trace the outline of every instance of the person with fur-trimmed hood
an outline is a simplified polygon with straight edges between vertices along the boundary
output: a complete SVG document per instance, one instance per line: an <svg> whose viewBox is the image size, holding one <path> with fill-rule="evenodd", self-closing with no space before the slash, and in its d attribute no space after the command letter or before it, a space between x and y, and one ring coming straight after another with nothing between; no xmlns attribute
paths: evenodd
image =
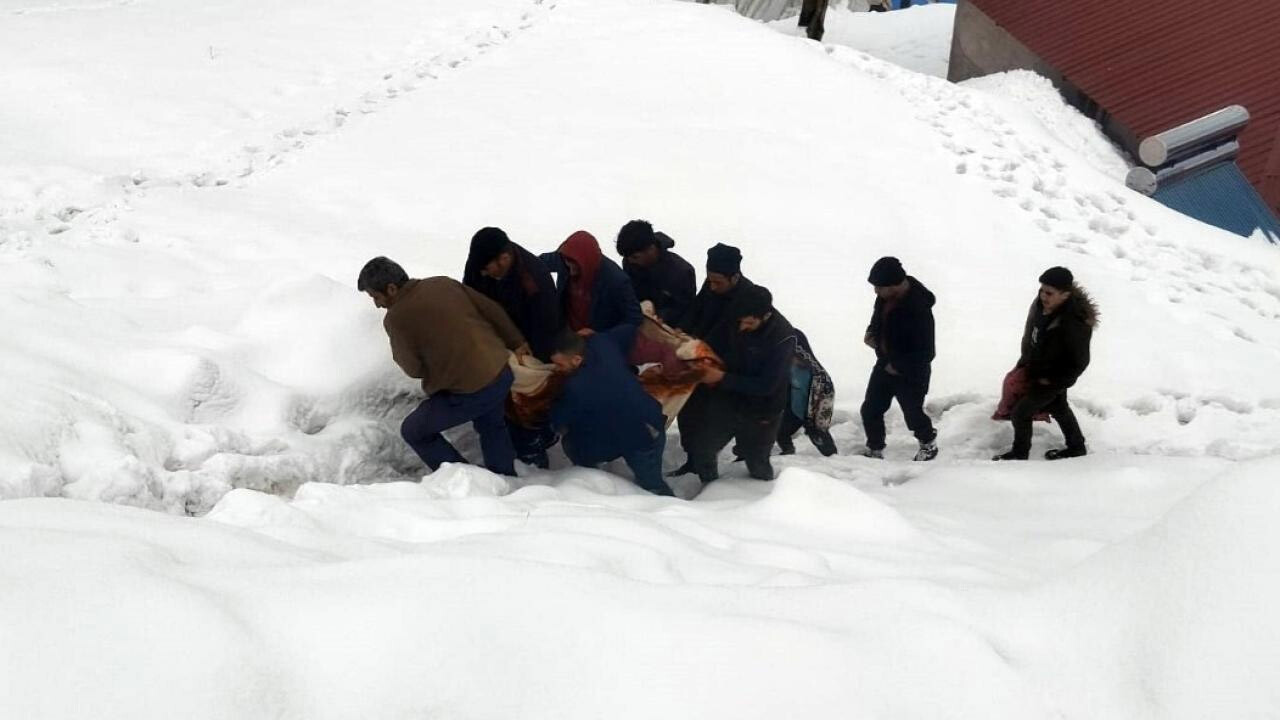
<svg viewBox="0 0 1280 720"><path fill-rule="evenodd" d="M689 308L697 291L695 272L691 264L672 250L676 242L662 232L655 232L651 224L643 220L632 220L623 226L617 235L616 250L623 259L623 268L631 280L638 300L651 302L657 317L669 325L679 320Z"/></svg>
<svg viewBox="0 0 1280 720"><path fill-rule="evenodd" d="M864 343L874 349L877 359L868 383L861 411L867 446L863 456L882 459L886 436L884 416L895 398L920 446L913 460L930 461L937 457L936 432L923 406L931 381L931 363L935 356L935 327L932 309L936 300L934 294L917 279L907 274L896 257L881 257L872 267L867 281L874 287L876 298L871 319L864 336Z"/></svg>
<svg viewBox="0 0 1280 720"><path fill-rule="evenodd" d="M496 302L504 309L531 347L533 355L544 362L549 362L561 324L559 300L554 281L546 265L530 252L510 240L504 231L495 227L486 227L476 232L472 239L464 271L463 284L480 292Z"/></svg>
<svg viewBox="0 0 1280 720"><path fill-rule="evenodd" d="M1047 411L1063 430L1066 448L1046 451L1045 459L1056 460L1087 455L1085 439L1067 398L1067 390L1074 385L1089 365L1092 333L1098 323L1099 313L1096 305L1084 289L1077 285L1070 270L1061 266L1048 269L1040 277L1040 290L1030 309L1025 323L1018 366L1025 369L1028 380L1028 392L1015 404L1012 414L1014 441L1012 449L992 459L999 460L1026 460L1030 454L1033 415L1041 411Z"/></svg>

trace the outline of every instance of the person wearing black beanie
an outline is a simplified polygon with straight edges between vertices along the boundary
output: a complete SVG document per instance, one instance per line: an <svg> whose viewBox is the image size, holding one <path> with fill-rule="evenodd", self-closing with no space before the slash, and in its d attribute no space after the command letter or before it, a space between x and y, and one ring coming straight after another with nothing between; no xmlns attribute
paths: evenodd
<svg viewBox="0 0 1280 720"><path fill-rule="evenodd" d="M543 362L549 362L561 324L561 311L555 284L547 267L540 259L511 240L502 229L487 226L476 232L472 239L464 270L463 284L485 295L499 304L529 343L533 355ZM537 428L525 428L514 422L506 425L519 459L528 464L544 468L550 465L545 450L555 444L557 437L549 425Z"/></svg>
<svg viewBox="0 0 1280 720"><path fill-rule="evenodd" d="M936 431L923 407L931 380L931 363L935 356L935 327L932 310L937 298L919 280L908 275L896 257L882 257L874 263L868 277L876 296L871 319L864 335L864 343L874 349L877 359L872 371L860 411L866 435L866 449L861 455L877 459L882 458L886 442L884 415L896 398L907 424L920 445L913 460L928 461L937 457Z"/></svg>
<svg viewBox="0 0 1280 720"><path fill-rule="evenodd" d="M1090 363L1091 337L1100 317L1097 307L1087 292L1077 284L1071 270L1055 265L1039 276L1040 288L1026 318L1017 368L1024 372L1027 385L1026 390L1014 404L1010 416L1014 429L1013 447L993 460L1027 460L1030 452L1033 419L1038 413L1047 412L1063 431L1066 448L1048 450L1044 456L1051 461L1087 455L1086 440L1068 401L1067 390L1074 385Z"/></svg>
<svg viewBox="0 0 1280 720"><path fill-rule="evenodd" d="M618 233L616 248L619 255L623 257L623 269L631 279L638 301L650 303L657 318L668 325L678 321L688 309L697 291L695 270L687 261L672 250L676 242L662 232L655 232L651 224L643 220L634 220L625 224Z"/></svg>
<svg viewBox="0 0 1280 720"><path fill-rule="evenodd" d="M796 344L796 334L789 322L774 309L772 295L766 288L754 285L741 291L731 313L736 320L736 327L727 352L721 355L725 369L709 369L703 379L716 390L708 409L699 419L700 429L689 448L689 466L705 484L718 478L717 456L730 440L736 439L735 453L744 460L751 478L773 480L774 471L769 458L789 397L789 380Z"/></svg>
<svg viewBox="0 0 1280 720"><path fill-rule="evenodd" d="M668 324L693 337L703 340L720 358L729 353L739 326L739 316L736 308L741 299L755 284L741 273L742 254L738 248L720 243L708 250L706 265L707 273L706 280L683 316ZM706 425L707 414L723 402L718 389L707 385L699 385L687 401L677 418L682 446L691 459L670 475L677 475L695 472L692 461L696 448L701 447L700 437Z"/></svg>

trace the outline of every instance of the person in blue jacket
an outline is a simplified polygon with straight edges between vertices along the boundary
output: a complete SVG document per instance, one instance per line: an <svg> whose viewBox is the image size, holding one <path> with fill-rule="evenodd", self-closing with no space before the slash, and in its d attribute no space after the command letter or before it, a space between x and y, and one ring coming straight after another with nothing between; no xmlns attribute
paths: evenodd
<svg viewBox="0 0 1280 720"><path fill-rule="evenodd" d="M595 237L584 231L577 231L562 243L557 251L541 255L540 259L557 277L556 284L560 299L565 324L573 331L585 335L618 331L614 336L620 341L624 357L630 351L635 333L643 321L643 316L629 277L615 262L604 257Z"/></svg>
<svg viewBox="0 0 1280 720"><path fill-rule="evenodd" d="M674 495L663 478L662 460L665 447L665 420L659 403L647 393L625 360L624 347L633 334L624 325L609 331L586 336L567 330L559 336L552 358L558 370L567 377L559 397L552 406L550 420L562 437L562 446L570 460L577 466L594 467L621 457L633 472L637 485L654 494L668 496Z"/></svg>

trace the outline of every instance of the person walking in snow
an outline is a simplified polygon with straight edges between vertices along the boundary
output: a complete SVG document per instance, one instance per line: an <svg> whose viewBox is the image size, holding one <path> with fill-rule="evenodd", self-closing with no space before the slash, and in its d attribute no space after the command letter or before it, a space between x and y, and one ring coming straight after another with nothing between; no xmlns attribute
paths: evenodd
<svg viewBox="0 0 1280 720"><path fill-rule="evenodd" d="M660 403L647 393L625 359L625 346L631 338L623 327L585 337L568 329L560 334L552 358L559 372L567 378L550 414L551 425L561 434L564 452L576 466L594 467L621 457L632 471L637 485L654 494L668 496L674 495L663 478L662 462L665 445L665 422Z"/></svg>
<svg viewBox="0 0 1280 720"><path fill-rule="evenodd" d="M816 357L806 335L798 329L794 329L796 344L794 359L789 375L789 392L788 405L782 416L777 441L783 455L795 454L793 438L802 427L806 435L823 456L836 455L837 449L829 431L832 421L835 390L832 379Z"/></svg>
<svg viewBox="0 0 1280 720"><path fill-rule="evenodd" d="M556 337L561 328L559 298L551 274L541 260L508 238L507 234L499 228L487 227L476 232L472 239L464 270L463 283L489 297L500 305L529 344L533 355L543 362L549 362L553 351ZM556 443L557 437L549 425L527 427L511 421L508 427L519 461L544 469L549 467L548 449Z"/></svg>
<svg viewBox="0 0 1280 720"><path fill-rule="evenodd" d="M542 254L539 259L557 276L556 284L566 325L572 330L585 335L622 329L615 337L624 342L624 354L629 352L636 331L643 321L643 316L630 280L617 264L603 256L597 240L590 233L580 230L569 236L556 251Z"/></svg>
<svg viewBox="0 0 1280 720"><path fill-rule="evenodd" d="M519 245L511 241L502 229L487 226L476 232L472 239L464 270L463 283L487 296L501 306L530 345L533 355L544 362L549 361L558 332L561 328L559 299L551 273L541 260Z"/></svg>
<svg viewBox="0 0 1280 720"><path fill-rule="evenodd" d="M1027 460L1030 453L1033 417L1038 412L1047 411L1063 431L1066 447L1047 451L1044 458L1054 460L1084 456L1087 452L1085 439L1067 398L1067 390L1073 386L1089 365L1092 333L1098 322L1099 314L1097 307L1085 290L1078 285L1069 269L1058 266L1047 269L1039 278L1040 289L1029 310L1024 329L1018 366L1025 369L1028 382L1027 391L1014 406L1011 419L1014 427L1014 445L1008 452L995 456L994 460Z"/></svg>
<svg viewBox="0 0 1280 720"><path fill-rule="evenodd" d="M651 224L643 220L634 220L625 224L618 233L616 247L618 254L623 257L623 268L630 278L638 300L652 303L655 314L664 323L671 324L683 316L690 306L697 291L694 269L686 260L671 250L675 242L663 233L654 231Z"/></svg>
<svg viewBox="0 0 1280 720"><path fill-rule="evenodd" d="M825 31L825 18L829 0L804 0L802 6L798 21L799 27L805 28L807 37L812 40L821 41Z"/></svg>
<svg viewBox="0 0 1280 720"><path fill-rule="evenodd" d="M466 461L441 433L445 430L470 421L479 435L485 466L493 472L514 477L515 452L506 426L504 408L514 378L507 362L512 352L522 356L531 352L522 335L499 305L478 292L447 276L411 280L402 267L384 256L366 262L358 277L357 289L369 295L376 307L386 310L383 325L389 337L393 359L409 377L420 379L427 398L402 421L401 435L433 472L446 462L462 463Z"/></svg>
<svg viewBox="0 0 1280 720"><path fill-rule="evenodd" d="M773 308L772 294L763 286L753 286L743 289L730 311L738 325L723 356L724 370L713 368L707 371L704 381L716 389L702 418L703 426L688 449L690 465L705 485L718 478L717 455L731 440L736 439L736 451L745 460L750 477L762 480L773 480L774 472L769 457L778 432L790 390L789 377L796 345L795 332L789 322Z"/></svg>
<svg viewBox="0 0 1280 720"><path fill-rule="evenodd" d="M861 415L867 439L864 456L878 459L883 457L886 435L884 417L893 400L897 400L906 422L920 444L914 461L931 461L937 456L936 431L923 407L931 379L931 363L935 356L935 325L932 311L936 298L919 280L906 274L899 260L893 257L882 257L874 263L867 280L874 286L876 296L871 319L864 336L864 342L875 350L877 359L868 382Z"/></svg>
<svg viewBox="0 0 1280 720"><path fill-rule="evenodd" d="M738 329L738 316L735 308L755 285L741 273L742 254L738 248L719 243L707 251L706 280L683 317L673 323L675 328L693 337L703 340L719 357L724 358ZM716 403L717 388L706 385L698 385L677 417L681 445L688 457L686 462L669 475L673 476L695 472L693 462L694 448L699 446L700 434L705 430L708 414Z"/></svg>

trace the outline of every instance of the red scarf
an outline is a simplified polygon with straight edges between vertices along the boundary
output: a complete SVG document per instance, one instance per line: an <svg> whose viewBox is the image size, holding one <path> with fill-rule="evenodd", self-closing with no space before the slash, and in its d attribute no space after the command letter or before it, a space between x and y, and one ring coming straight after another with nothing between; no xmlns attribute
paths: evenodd
<svg viewBox="0 0 1280 720"><path fill-rule="evenodd" d="M558 251L564 260L575 262L579 269L578 277L570 277L568 284L567 321L570 328L575 331L590 327L594 284L603 256L597 241L593 236L585 231L577 231L562 243Z"/></svg>

